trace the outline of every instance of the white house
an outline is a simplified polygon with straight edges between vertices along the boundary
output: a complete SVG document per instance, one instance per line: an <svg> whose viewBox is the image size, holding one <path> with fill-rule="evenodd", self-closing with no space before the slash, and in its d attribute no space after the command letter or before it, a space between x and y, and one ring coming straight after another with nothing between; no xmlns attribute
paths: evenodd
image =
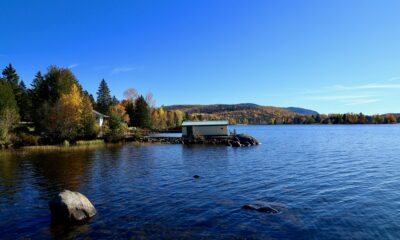
<svg viewBox="0 0 400 240"><path fill-rule="evenodd" d="M182 124L182 135L183 137L204 136L227 136L229 135L228 128L228 122L226 121L184 121Z"/></svg>
<svg viewBox="0 0 400 240"><path fill-rule="evenodd" d="M94 110L93 109L93 114L94 114L96 119L96 123L100 126L102 126L104 123L105 119L109 118L109 116L103 114Z"/></svg>

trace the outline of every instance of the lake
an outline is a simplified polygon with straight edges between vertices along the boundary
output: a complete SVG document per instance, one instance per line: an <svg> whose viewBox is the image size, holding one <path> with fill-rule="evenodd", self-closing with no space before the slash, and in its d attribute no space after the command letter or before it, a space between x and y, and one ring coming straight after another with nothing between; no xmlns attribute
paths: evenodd
<svg viewBox="0 0 400 240"><path fill-rule="evenodd" d="M32 238L37 239L137 238L146 239L299 239L400 239L400 125L284 125L278 126L235 126L238 133L248 133L259 139L263 144L255 147L233 148L223 146L141 145L128 144L69 151L17 151L0 153L0 239ZM52 224L47 202L64 188L81 192L91 200L99 213L87 224L73 227ZM282 209L280 214L271 214L241 209L243 204L261 201L276 204ZM194 179L193 175L199 175L200 179Z"/></svg>

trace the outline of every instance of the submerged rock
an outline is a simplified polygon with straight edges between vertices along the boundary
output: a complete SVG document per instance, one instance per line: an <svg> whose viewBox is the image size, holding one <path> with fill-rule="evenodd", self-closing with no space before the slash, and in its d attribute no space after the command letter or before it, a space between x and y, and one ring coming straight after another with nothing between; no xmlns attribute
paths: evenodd
<svg viewBox="0 0 400 240"><path fill-rule="evenodd" d="M88 220L96 214L96 209L88 199L82 193L65 190L60 192L56 197L49 202L49 206L51 211L53 220L72 223L80 223L84 222Z"/></svg>
<svg viewBox="0 0 400 240"><path fill-rule="evenodd" d="M251 204L246 204L242 206L242 209L256 210L257 211L267 213L276 214L280 212L280 211L269 204L267 203L255 203Z"/></svg>

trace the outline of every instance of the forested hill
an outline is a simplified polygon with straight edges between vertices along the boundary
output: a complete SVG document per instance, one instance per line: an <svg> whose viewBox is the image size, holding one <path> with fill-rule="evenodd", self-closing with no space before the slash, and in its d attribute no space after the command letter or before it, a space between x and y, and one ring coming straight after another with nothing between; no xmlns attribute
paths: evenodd
<svg viewBox="0 0 400 240"><path fill-rule="evenodd" d="M379 124L400 122L400 114L392 114L374 115L370 116L359 113L331 114L320 114L316 111L294 107L283 108L268 106L262 106L251 103L243 103L241 104L225 104L203 105L175 105L163 107L168 111L179 111L185 113L185 119L194 120L227 120L232 124L313 124L317 123L322 124Z"/></svg>
<svg viewBox="0 0 400 240"><path fill-rule="evenodd" d="M291 112L292 112L305 115L318 115L319 113L313 110L306 109L302 108L294 107L290 107L286 108L283 109L285 109Z"/></svg>
<svg viewBox="0 0 400 240"><path fill-rule="evenodd" d="M183 112L195 120L203 120L226 119L232 123L245 124L275 124L291 122L296 115L307 115L318 114L318 112L306 109L293 107L287 108L282 108L270 106L262 106L251 103L243 103L239 104L224 104L202 105L173 105L163 107L167 110L178 110Z"/></svg>
<svg viewBox="0 0 400 240"><path fill-rule="evenodd" d="M172 105L163 107L167 110L179 110L184 112L193 113L214 113L230 111L247 110L262 109L267 110L265 109L277 111L281 110L285 113L289 112L294 113L306 115L317 115L318 112L311 110L302 108L294 107L283 108L268 106L263 106L252 103L241 103L239 104L223 104L201 105Z"/></svg>

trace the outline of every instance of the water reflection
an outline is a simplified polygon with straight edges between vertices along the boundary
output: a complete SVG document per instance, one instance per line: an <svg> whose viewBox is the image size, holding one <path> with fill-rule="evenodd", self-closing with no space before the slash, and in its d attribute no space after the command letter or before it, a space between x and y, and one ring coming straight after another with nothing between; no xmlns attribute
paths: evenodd
<svg viewBox="0 0 400 240"><path fill-rule="evenodd" d="M400 141L400 128L395 126L258 126L238 128L238 132L247 132L261 140L263 145L247 148L230 148L218 146L154 145L135 145L129 144L74 151L24 152L19 151L0 155L0 236L7 239L34 238L44 239L99 238L194 238L207 238L300 239L399 239L400 215L394 210L400 208L400 183L396 169L400 169L400 146L391 143ZM89 224L78 227L51 225L47 201L63 188L80 191L89 197L99 212ZM256 201L273 202L282 206L281 214L267 215L241 209L241 205ZM200 179L194 179L192 175L199 175Z"/></svg>
<svg viewBox="0 0 400 240"><path fill-rule="evenodd" d="M50 195L60 191L63 189L67 189L75 191L79 191L82 183L91 178L89 169L91 168L94 154L93 150L89 151L85 151L66 153L61 154L56 152L52 153L41 153L30 156L30 162L32 169L33 178L37 181L36 183L40 190L46 192L46 195Z"/></svg>

